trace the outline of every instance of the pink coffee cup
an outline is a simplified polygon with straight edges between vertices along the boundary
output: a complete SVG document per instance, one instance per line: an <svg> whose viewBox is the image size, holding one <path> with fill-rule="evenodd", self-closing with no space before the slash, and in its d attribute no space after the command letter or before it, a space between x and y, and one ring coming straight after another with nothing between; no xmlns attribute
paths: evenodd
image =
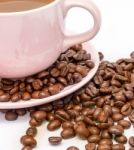
<svg viewBox="0 0 134 150"><path fill-rule="evenodd" d="M96 35L100 28L101 20L100 13L98 9L94 3L89 0L55 0L55 1L47 5L35 9L24 11L18 12L14 12L0 13L0 72L0 77L9 78L18 78L31 75L41 71L47 68L55 62L61 53L68 49L70 46L90 40ZM86 32L78 35L70 36L65 35L64 28L64 20L68 10L73 7L80 7L85 9L89 11L92 15L94 19L94 24L93 28Z"/></svg>

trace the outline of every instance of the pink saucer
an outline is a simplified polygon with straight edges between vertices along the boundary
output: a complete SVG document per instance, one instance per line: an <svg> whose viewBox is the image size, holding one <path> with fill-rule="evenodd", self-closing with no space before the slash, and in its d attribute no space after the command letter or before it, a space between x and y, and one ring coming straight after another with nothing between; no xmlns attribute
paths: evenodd
<svg viewBox="0 0 134 150"><path fill-rule="evenodd" d="M0 109L10 109L23 108L35 106L51 102L57 100L70 94L74 92L83 86L92 79L92 78L95 74L99 66L99 57L98 53L94 47L95 46L92 46L89 42L85 42L83 46L84 46L85 50L91 54L92 60L95 64L95 67L90 71L86 77L82 79L83 80L78 83L70 86L67 86L64 90L57 94L46 98L40 99L32 99L28 101L21 101L13 103L14 102L1 102L0 105Z"/></svg>

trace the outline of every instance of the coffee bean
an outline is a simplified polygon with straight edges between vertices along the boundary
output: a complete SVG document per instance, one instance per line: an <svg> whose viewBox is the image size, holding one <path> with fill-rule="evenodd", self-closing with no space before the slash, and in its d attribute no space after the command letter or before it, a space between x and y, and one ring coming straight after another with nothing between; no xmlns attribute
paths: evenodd
<svg viewBox="0 0 134 150"><path fill-rule="evenodd" d="M58 116L64 120L70 120L70 116L66 111L62 110L57 110L55 113L56 116Z"/></svg>
<svg viewBox="0 0 134 150"><path fill-rule="evenodd" d="M78 65L77 64L76 71L82 75L82 77L85 77L87 74L88 73L84 66Z"/></svg>
<svg viewBox="0 0 134 150"><path fill-rule="evenodd" d="M35 137L37 133L37 129L34 127L29 127L26 132L27 135Z"/></svg>
<svg viewBox="0 0 134 150"><path fill-rule="evenodd" d="M96 148L96 144L94 143L90 143L85 145L85 150L95 150Z"/></svg>
<svg viewBox="0 0 134 150"><path fill-rule="evenodd" d="M91 134L95 135L99 135L100 133L100 129L95 126L90 126L88 129L90 133Z"/></svg>
<svg viewBox="0 0 134 150"><path fill-rule="evenodd" d="M62 138L65 139L73 138L75 136L75 132L73 128L67 128L63 129L63 131L61 133Z"/></svg>
<svg viewBox="0 0 134 150"><path fill-rule="evenodd" d="M129 138L129 142L130 146L134 147L134 136L132 136Z"/></svg>
<svg viewBox="0 0 134 150"><path fill-rule="evenodd" d="M5 119L9 121L13 121L17 120L18 116L15 112L11 111L7 111L9 112L6 112L5 117Z"/></svg>
<svg viewBox="0 0 134 150"><path fill-rule="evenodd" d="M10 95L7 93L3 93L3 95L0 95L0 102L8 102L10 99Z"/></svg>
<svg viewBox="0 0 134 150"><path fill-rule="evenodd" d="M15 112L20 116L22 116L26 114L26 109L22 109L24 108L20 109L16 109Z"/></svg>
<svg viewBox="0 0 134 150"><path fill-rule="evenodd" d="M62 123L62 128L64 129L69 128L73 128L73 126L74 126L72 122L67 121Z"/></svg>
<svg viewBox="0 0 134 150"><path fill-rule="evenodd" d="M134 112L132 112L129 116L129 120L133 123L134 123Z"/></svg>
<svg viewBox="0 0 134 150"><path fill-rule="evenodd" d="M13 88L12 88L9 93L10 94L12 95L13 94L17 93L19 89L17 86Z"/></svg>
<svg viewBox="0 0 134 150"><path fill-rule="evenodd" d="M40 79L45 77L49 75L49 72L47 71L43 71L39 73L38 72L37 78L39 78Z"/></svg>
<svg viewBox="0 0 134 150"><path fill-rule="evenodd" d="M41 125L43 123L41 121L37 121L35 118L31 118L29 122L29 124L33 127L37 127Z"/></svg>
<svg viewBox="0 0 134 150"><path fill-rule="evenodd" d="M23 93L22 94L22 99L26 101L31 99L31 94L29 92L25 92ZM33 96L33 98L34 98L34 97Z"/></svg>
<svg viewBox="0 0 134 150"><path fill-rule="evenodd" d="M50 74L54 77L58 77L60 75L60 71L56 68L53 68L50 72Z"/></svg>
<svg viewBox="0 0 134 150"><path fill-rule="evenodd" d="M25 146L31 146L33 149L35 147L37 143L35 139L31 136L27 135L23 136L21 138L21 143Z"/></svg>
<svg viewBox="0 0 134 150"><path fill-rule="evenodd" d="M37 99L41 98L40 97L40 91L34 91L32 94L32 98Z"/></svg>
<svg viewBox="0 0 134 150"><path fill-rule="evenodd" d="M61 137L49 137L48 141L49 141L50 144L55 145L59 145L61 143L62 139Z"/></svg>
<svg viewBox="0 0 134 150"><path fill-rule="evenodd" d="M112 135L107 131L109 130L102 130L101 135L102 138L107 139L111 139L112 137Z"/></svg>
<svg viewBox="0 0 134 150"><path fill-rule="evenodd" d="M68 85L66 84L68 84L66 79L62 77L58 77L57 80L62 84L66 86Z"/></svg>
<svg viewBox="0 0 134 150"><path fill-rule="evenodd" d="M20 93L16 93L11 96L11 100L12 102L16 102L20 100L21 98L21 94Z"/></svg>
<svg viewBox="0 0 134 150"><path fill-rule="evenodd" d="M100 145L98 145L97 150L112 150L112 147L110 145L102 144Z"/></svg>
<svg viewBox="0 0 134 150"><path fill-rule="evenodd" d="M116 135L122 135L124 131L122 127L119 125L113 125L115 126L111 126L109 129L109 133Z"/></svg>
<svg viewBox="0 0 134 150"><path fill-rule="evenodd" d="M52 85L49 87L48 86L48 90L51 94L52 95L59 93L63 88L63 85L59 83L60 84L56 83L58 84Z"/></svg>
<svg viewBox="0 0 134 150"><path fill-rule="evenodd" d="M102 52L98 52L100 60L101 62L104 58L104 56Z"/></svg>
<svg viewBox="0 0 134 150"><path fill-rule="evenodd" d="M126 103L121 109L121 113L126 116L130 115L132 111L131 104L130 103Z"/></svg>
<svg viewBox="0 0 134 150"><path fill-rule="evenodd" d="M113 145L112 139L101 139L99 143L101 145Z"/></svg>
<svg viewBox="0 0 134 150"><path fill-rule="evenodd" d="M56 119L54 114L52 113L48 113L47 116L46 120L48 121L52 121Z"/></svg>
<svg viewBox="0 0 134 150"><path fill-rule="evenodd" d="M122 135L121 136L117 136L115 137L115 141L119 143L126 144L127 143L127 139L126 136Z"/></svg>
<svg viewBox="0 0 134 150"><path fill-rule="evenodd" d="M118 113L114 113L112 116L112 119L116 122L123 119L124 118L122 114Z"/></svg>
<svg viewBox="0 0 134 150"><path fill-rule="evenodd" d="M75 129L76 134L81 138L83 139L88 138L89 134L90 135L89 131L86 127L82 125L78 125Z"/></svg>
<svg viewBox="0 0 134 150"><path fill-rule="evenodd" d="M121 120L117 123L120 125L125 129L129 129L131 126L131 125L130 121L126 120Z"/></svg>
<svg viewBox="0 0 134 150"><path fill-rule="evenodd" d="M35 79L32 83L32 87L36 90L40 90L43 85L42 81L39 79Z"/></svg>
<svg viewBox="0 0 134 150"><path fill-rule="evenodd" d="M36 111L33 115L33 116L36 120L40 122L41 121L45 120L47 115L45 111L43 111L39 110L41 111Z"/></svg>
<svg viewBox="0 0 134 150"><path fill-rule="evenodd" d="M25 146L20 150L32 150L32 147L30 146Z"/></svg>
<svg viewBox="0 0 134 150"><path fill-rule="evenodd" d="M88 142L91 143L98 143L101 139L102 138L98 135L92 135L88 137Z"/></svg>
<svg viewBox="0 0 134 150"><path fill-rule="evenodd" d="M38 110L47 112L51 112L53 109L53 108L52 104L48 103L40 106L38 106Z"/></svg>
<svg viewBox="0 0 134 150"><path fill-rule="evenodd" d="M113 144L112 146L112 150L125 150L125 146L122 144Z"/></svg>
<svg viewBox="0 0 134 150"><path fill-rule="evenodd" d="M47 126L47 128L49 131L53 131L59 128L60 128L61 124L62 123L58 120L52 120L52 122L51 120Z"/></svg>
<svg viewBox="0 0 134 150"><path fill-rule="evenodd" d="M79 150L77 147L73 146L69 147L65 150Z"/></svg>
<svg viewBox="0 0 134 150"><path fill-rule="evenodd" d="M113 114L118 113L120 113L120 109L116 107L112 107L112 112Z"/></svg>

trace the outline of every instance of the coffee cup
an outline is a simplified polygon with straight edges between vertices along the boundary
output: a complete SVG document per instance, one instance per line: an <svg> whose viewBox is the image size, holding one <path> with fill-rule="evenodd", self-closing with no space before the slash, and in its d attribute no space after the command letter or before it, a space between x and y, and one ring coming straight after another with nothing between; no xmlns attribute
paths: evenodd
<svg viewBox="0 0 134 150"><path fill-rule="evenodd" d="M96 35L100 28L101 20L100 13L98 9L94 3L89 0L54 0L49 3L36 8L26 10L18 11L2 12L0 9L0 54L1 52L0 59L0 77L5 78L19 78L31 75L41 71L47 68L53 64L58 58L60 54L64 52L70 47L76 44L84 42L92 39ZM64 24L64 20L69 9L73 7L80 7L86 9L93 16L94 22L93 28L84 33L78 34L71 36L65 34Z"/></svg>

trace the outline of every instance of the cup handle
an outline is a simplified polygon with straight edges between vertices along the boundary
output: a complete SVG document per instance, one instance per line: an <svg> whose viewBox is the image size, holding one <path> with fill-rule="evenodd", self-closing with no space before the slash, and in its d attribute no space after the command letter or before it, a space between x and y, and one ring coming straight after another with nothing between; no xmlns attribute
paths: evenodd
<svg viewBox="0 0 134 150"><path fill-rule="evenodd" d="M83 33L76 35L70 36L64 35L64 39L63 48L64 51L68 49L70 47L76 44L82 43L92 39L98 32L100 28L101 24L101 17L100 12L98 8L92 1L88 0L65 0L63 4L63 9L65 17L69 9L71 9L73 7L80 7L85 9L90 12L93 17L94 21L94 23L93 28Z"/></svg>

